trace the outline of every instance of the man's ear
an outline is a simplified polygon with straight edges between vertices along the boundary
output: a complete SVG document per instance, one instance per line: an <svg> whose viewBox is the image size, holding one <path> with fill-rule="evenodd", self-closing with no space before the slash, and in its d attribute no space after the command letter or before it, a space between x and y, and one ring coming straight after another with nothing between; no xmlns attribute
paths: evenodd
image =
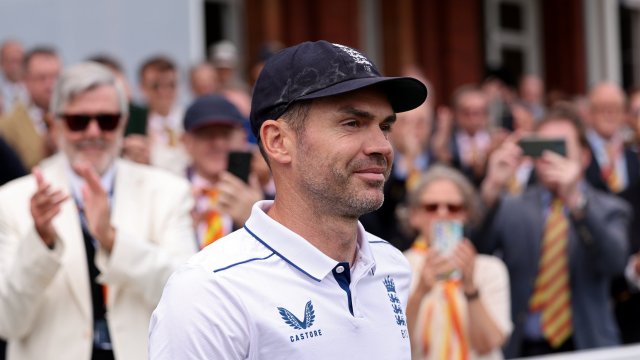
<svg viewBox="0 0 640 360"><path fill-rule="evenodd" d="M260 138L265 152L272 163L274 162L283 164L291 162L291 146L295 142L291 138L294 134L284 121L266 120L262 125L260 129Z"/></svg>

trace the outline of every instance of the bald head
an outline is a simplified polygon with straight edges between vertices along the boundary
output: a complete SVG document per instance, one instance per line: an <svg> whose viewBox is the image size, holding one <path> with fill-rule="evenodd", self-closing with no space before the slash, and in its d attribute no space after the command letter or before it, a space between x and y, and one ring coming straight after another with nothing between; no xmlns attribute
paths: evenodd
<svg viewBox="0 0 640 360"><path fill-rule="evenodd" d="M0 45L0 67L5 78L12 82L19 82L22 78L22 65L24 54L23 46L18 42L14 40L8 40Z"/></svg>
<svg viewBox="0 0 640 360"><path fill-rule="evenodd" d="M620 130L624 123L626 99L625 94L619 85L608 82L598 84L592 88L589 94L589 114L590 124L595 131L605 139L609 139L613 136Z"/></svg>

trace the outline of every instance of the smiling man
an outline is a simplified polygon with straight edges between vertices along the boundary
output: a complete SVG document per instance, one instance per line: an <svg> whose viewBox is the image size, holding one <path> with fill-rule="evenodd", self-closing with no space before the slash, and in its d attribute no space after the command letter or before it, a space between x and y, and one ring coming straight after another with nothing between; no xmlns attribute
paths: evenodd
<svg viewBox="0 0 640 360"><path fill-rule="evenodd" d="M271 168L276 189L276 200L257 202L244 227L206 248L172 276L151 321L150 330L150 354L152 359L292 359L370 358L410 359L410 352L405 313L410 274L408 265L402 254L387 242L366 232L357 220L360 216L381 206L383 199L383 185L389 174L393 157L389 134L397 113L418 107L426 98L426 87L416 79L382 77L370 61L354 49L324 41L304 43L285 49L268 60L255 86L251 114L252 129Z"/></svg>
<svg viewBox="0 0 640 360"><path fill-rule="evenodd" d="M193 203L187 181L159 170L118 159L127 117L127 100L122 87L109 69L95 63L84 63L69 68L58 78L51 104L60 152L33 170L33 174L13 181L0 188L0 336L8 338L8 359L39 359L51 357L76 360L99 359L143 359L147 357L147 333L149 318L160 297L164 284L173 270L196 250L190 213Z"/></svg>

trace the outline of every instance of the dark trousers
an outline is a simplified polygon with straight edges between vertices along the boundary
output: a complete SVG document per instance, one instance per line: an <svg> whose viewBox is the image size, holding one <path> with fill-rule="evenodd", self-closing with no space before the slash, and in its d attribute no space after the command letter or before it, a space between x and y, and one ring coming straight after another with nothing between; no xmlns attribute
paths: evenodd
<svg viewBox="0 0 640 360"><path fill-rule="evenodd" d="M112 351L110 350L103 350L93 348L92 360L114 360L114 356Z"/></svg>
<svg viewBox="0 0 640 360"><path fill-rule="evenodd" d="M540 340L534 341L526 340L522 343L521 352L522 357L537 356L556 353L574 351L576 347L571 336L561 346L557 348L553 348L546 340Z"/></svg>
<svg viewBox="0 0 640 360"><path fill-rule="evenodd" d="M0 360L5 360L6 345L5 341L1 340L0 341Z"/></svg>

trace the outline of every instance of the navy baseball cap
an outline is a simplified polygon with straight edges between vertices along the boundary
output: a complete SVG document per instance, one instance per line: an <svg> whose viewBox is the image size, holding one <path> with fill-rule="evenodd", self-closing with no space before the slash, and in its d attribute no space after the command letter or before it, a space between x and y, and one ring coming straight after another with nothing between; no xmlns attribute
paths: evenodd
<svg viewBox="0 0 640 360"><path fill-rule="evenodd" d="M377 84L385 92L394 112L403 112L416 108L425 101L427 94L426 86L418 80L410 77L383 77L369 59L359 52L349 47L321 40L314 42L305 42L282 50L268 59L256 82L253 93L250 118L252 131L258 138L262 123L270 119L277 120L294 102L331 96L345 93Z"/></svg>
<svg viewBox="0 0 640 360"><path fill-rule="evenodd" d="M188 107L185 113L183 123L185 131L189 132L210 125L220 125L218 124L242 127L246 120L235 106L223 96L217 95L206 95L198 98Z"/></svg>

